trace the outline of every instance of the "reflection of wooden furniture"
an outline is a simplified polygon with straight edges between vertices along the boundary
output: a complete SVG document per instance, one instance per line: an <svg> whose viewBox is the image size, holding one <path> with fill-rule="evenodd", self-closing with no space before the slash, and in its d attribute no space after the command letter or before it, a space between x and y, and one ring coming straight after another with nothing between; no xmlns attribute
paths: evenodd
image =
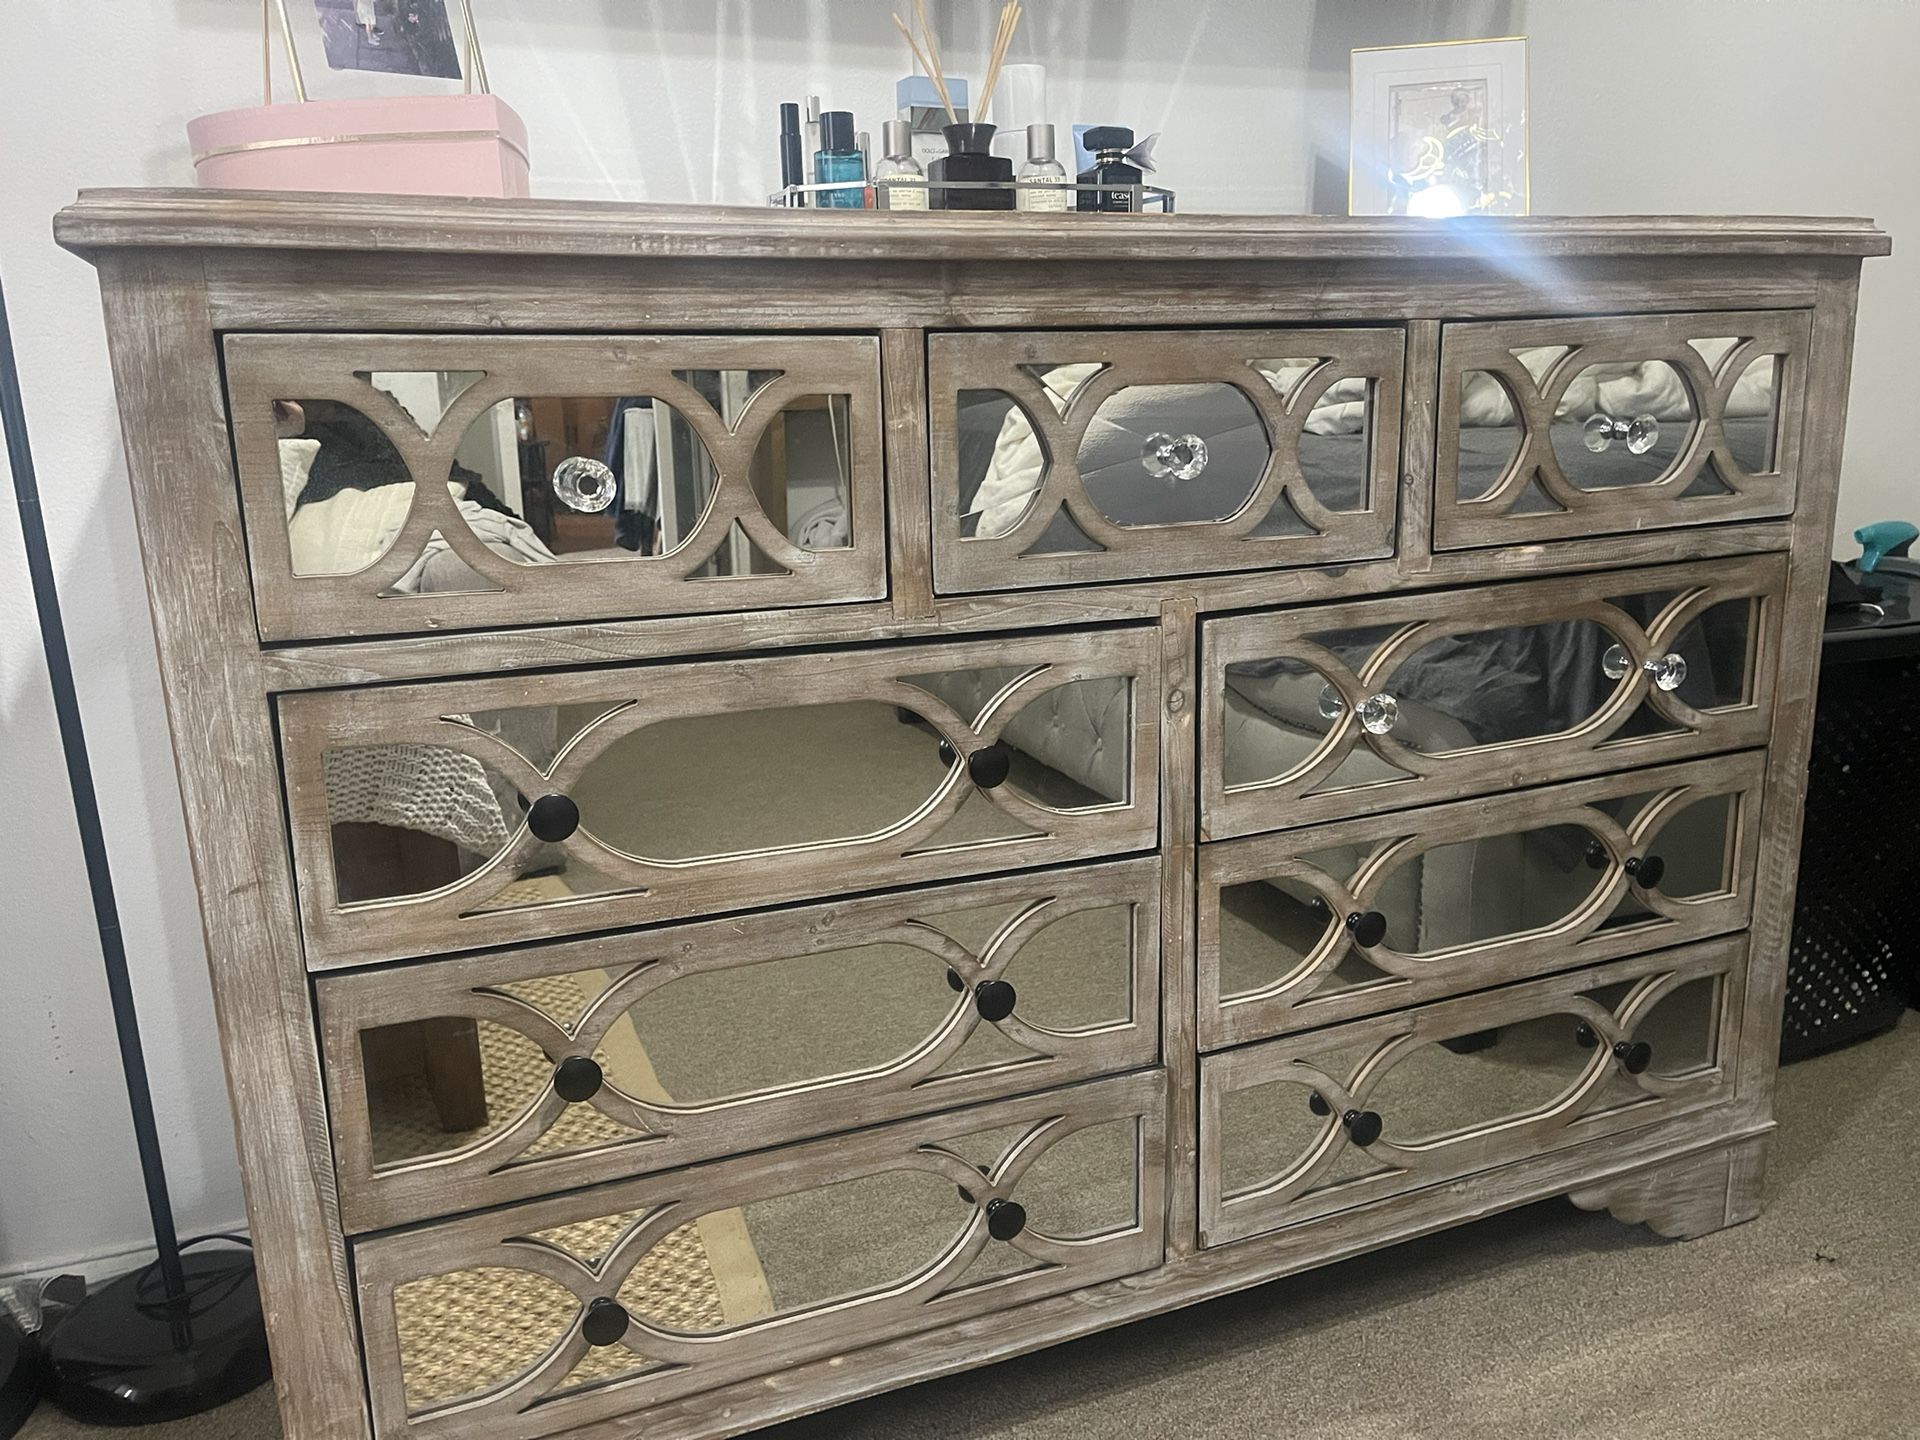
<svg viewBox="0 0 1920 1440"><path fill-rule="evenodd" d="M440 1126L448 1132L466 1132L485 1128L489 1118L488 1101L482 1077L478 1027L475 1021L453 1018L437 1018L396 1026L375 1027L363 1033L364 1063L370 1088L419 1078L424 1082Z"/></svg>
<svg viewBox="0 0 1920 1440"><path fill-rule="evenodd" d="M542 540L551 546L553 536L556 504L550 484L550 466L546 457L550 442L541 439L517 441L521 484L521 516Z"/></svg>
<svg viewBox="0 0 1920 1440"><path fill-rule="evenodd" d="M478 1129L488 1122L488 1104L482 1079L477 1023L468 1019L436 1018L367 1030L363 1038L370 1083L396 1083L418 1077L425 1084L442 1128L454 1132ZM369 822L345 822L331 825L332 846L340 858L337 882L343 897L356 898L378 894L398 876L412 889L429 890L457 880L462 872L458 849L449 840L405 828Z"/></svg>
<svg viewBox="0 0 1920 1440"><path fill-rule="evenodd" d="M635 1434L702 1440L1029 1350L1553 1195L1686 1236L1746 1220L1759 1209L1859 263L1888 242L1864 221L1537 219L1460 227L1246 217L1065 217L1017 226L689 209L155 192L94 194L61 217L59 236L99 264L287 1432L297 1440ZM846 396L852 547L799 553L756 499L757 421L695 415L720 487L700 547L623 563L535 566L472 555L493 590L383 598L390 574L291 575L270 402L282 394L347 394L364 368L483 372L476 396L641 394L679 369L778 369L783 397ZM422 894L387 855L372 899L333 864L336 847L372 863L380 840L327 825L323 754L398 739L459 749L531 800L572 798L595 754L634 735L679 743L780 710L819 727L808 756L763 741L695 766L694 787L724 785L768 836L829 757L862 826L753 850L606 844L548 804L541 842L512 814L504 854ZM1586 496L1524 467L1494 477L1485 504L1446 485L1465 446L1459 369L1558 344L1674 361L1701 386L1731 384L1695 344L1719 337L1786 355L1770 471L1743 471L1715 389L1672 472ZM1071 457L1116 386L1243 385L1272 451L1246 502L1296 521L1135 526L1100 511ZM1576 722L1476 744L1435 742L1459 716L1384 705L1407 650L1484 627L1602 627L1623 653ZM450 1154L381 1167L368 1146L366 1031L440 1021L501 1025L554 1079L489 1115L493 1135ZM588 1063L626 1015L692 982L740 987L694 1020L774 1010L781 1038L819 1036L759 1088L690 1107L606 1090ZM1557 852L1514 837L1539 816L1567 829L1555 877L1587 898L1546 925L1483 932L1428 956L1383 914L1421 896L1435 846L1526 859L1475 884L1513 887ZM1015 525L981 543L963 537L957 396L987 389L1024 406L1051 465ZM1102 973L1124 993L1110 1026L1045 1028L1042 984L1002 975L1066 899L1120 907L1128 919ZM517 1268L531 1277L516 1336L473 1390L432 1393L401 1309ZM737 1215L782 1305L778 1324L672 1311L659 1278L713 1214ZM1351 497L1316 492L1300 460L1316 397L1274 387L1254 363L1283 356L1367 396ZM931 1014L894 1059L846 1056L878 1019L878 987L845 983L864 944L932 987ZM520 754L469 717L534 705L600 718L557 756ZM1655 672L1722 598L1740 618L1708 688L1656 690ZM736 523L785 573L699 576ZM1670 897L1656 883L1663 834L1686 854L1721 890ZM1554 375L1538 395L1509 374L1539 472ZM1057 406L1027 368L1070 364L1100 375ZM1292 962L1237 981L1231 955L1248 931ZM546 1013L528 986L581 974L594 1000ZM461 521L422 483L409 539ZM1021 1059L951 1070L974 1037ZM411 467L445 461L396 424L394 446ZM1091 544L1045 550L1056 520ZM711 334L715 313L763 334Z"/></svg>

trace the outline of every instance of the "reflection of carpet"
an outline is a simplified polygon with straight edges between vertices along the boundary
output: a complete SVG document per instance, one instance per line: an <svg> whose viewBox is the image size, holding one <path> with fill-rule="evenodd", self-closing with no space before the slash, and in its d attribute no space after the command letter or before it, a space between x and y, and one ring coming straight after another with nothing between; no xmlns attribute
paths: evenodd
<svg viewBox="0 0 1920 1440"><path fill-rule="evenodd" d="M574 1295L541 1276L508 1268L483 1267L429 1278L398 1287L394 1299L408 1406L412 1410L486 1390L519 1375L538 1362L567 1331L580 1304ZM618 1294L630 1312L668 1328L700 1332L768 1315L774 1308L757 1255L738 1209L706 1214L650 1248ZM481 1026L481 1058L487 1093L497 1121L510 1120L550 1082L551 1066L539 1048L501 1026ZM449 1134L436 1125L423 1085L411 1114L402 1095L395 1096L375 1128L385 1145L405 1155L444 1151L482 1133ZM623 1017L594 1055L617 1087L640 1098L667 1100L630 1022ZM503 987L558 1019L570 1020L610 977L592 971L580 977L556 976ZM570 1105L535 1149L548 1153L606 1143L628 1134L590 1105ZM540 1239L588 1261L601 1256L637 1216L629 1212L542 1232ZM645 1361L623 1345L589 1352L567 1383L605 1380L649 1368Z"/></svg>

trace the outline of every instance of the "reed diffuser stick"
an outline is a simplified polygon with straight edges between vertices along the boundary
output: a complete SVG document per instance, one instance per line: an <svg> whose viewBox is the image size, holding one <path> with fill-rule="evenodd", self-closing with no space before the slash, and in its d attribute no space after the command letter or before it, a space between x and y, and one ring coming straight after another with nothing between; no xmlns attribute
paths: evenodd
<svg viewBox="0 0 1920 1440"><path fill-rule="evenodd" d="M914 0L915 11L935 85L947 110L950 123L958 123L957 113L952 103L944 75L944 68L933 29L927 16L924 0Z"/></svg>
<svg viewBox="0 0 1920 1440"><path fill-rule="evenodd" d="M263 76L263 105L271 106L273 102L272 91L272 0L262 0L263 47L262 52Z"/></svg>
<svg viewBox="0 0 1920 1440"><path fill-rule="evenodd" d="M907 25L895 12L892 17L894 22L907 42L916 61L932 80L947 111L949 123L957 123L957 115L949 97L943 77L924 52Z"/></svg>
<svg viewBox="0 0 1920 1440"><path fill-rule="evenodd" d="M987 115L1005 59L1023 13L1022 0L1007 0L1002 10L978 111L983 120Z"/></svg>

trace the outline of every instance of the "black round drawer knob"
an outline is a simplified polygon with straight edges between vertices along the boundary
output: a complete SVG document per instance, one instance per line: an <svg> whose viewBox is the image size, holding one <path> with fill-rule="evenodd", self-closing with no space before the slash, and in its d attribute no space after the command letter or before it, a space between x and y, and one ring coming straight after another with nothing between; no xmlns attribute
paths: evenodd
<svg viewBox="0 0 1920 1440"><path fill-rule="evenodd" d="M1612 1046L1612 1053L1627 1073L1637 1075L1648 1069L1652 1058L1651 1046L1645 1041L1629 1042L1623 1040Z"/></svg>
<svg viewBox="0 0 1920 1440"><path fill-rule="evenodd" d="M995 789L1008 779L1011 768L1011 753L1004 744L994 743L974 751L968 756L967 765L970 778L981 789Z"/></svg>
<svg viewBox="0 0 1920 1440"><path fill-rule="evenodd" d="M629 1313L617 1301L602 1297L592 1300L587 1306L582 1325L583 1336L593 1347L602 1348L616 1344L625 1336L630 1324Z"/></svg>
<svg viewBox="0 0 1920 1440"><path fill-rule="evenodd" d="M988 1202L985 1208L990 1236L997 1241L1011 1241L1024 1230L1027 1217L1023 1206L1014 1201L996 1198Z"/></svg>
<svg viewBox="0 0 1920 1440"><path fill-rule="evenodd" d="M1386 916L1377 911L1349 913L1345 923L1355 943L1366 948L1378 946L1384 941L1388 929Z"/></svg>
<svg viewBox="0 0 1920 1440"><path fill-rule="evenodd" d="M951 768L956 762L958 757L953 745L947 740L943 738L938 742L938 755L944 767Z"/></svg>
<svg viewBox="0 0 1920 1440"><path fill-rule="evenodd" d="M1574 1034L1577 1044L1584 1049L1594 1049L1599 1043L1599 1036L1592 1026L1583 1021L1577 1024Z"/></svg>
<svg viewBox="0 0 1920 1440"><path fill-rule="evenodd" d="M1623 867L1636 885L1645 890L1655 890L1664 876L1664 860L1655 854L1642 857L1631 857L1625 861Z"/></svg>
<svg viewBox="0 0 1920 1440"><path fill-rule="evenodd" d="M1326 1117L1332 1113L1331 1106L1319 1092L1315 1091L1310 1094L1308 1105L1311 1112L1317 1116Z"/></svg>
<svg viewBox="0 0 1920 1440"><path fill-rule="evenodd" d="M602 1067L589 1057L571 1057L557 1064L553 1077L553 1089L562 1099L570 1103L579 1103L589 1100L598 1093L603 1083Z"/></svg>
<svg viewBox="0 0 1920 1440"><path fill-rule="evenodd" d="M1378 1113L1359 1109L1349 1109L1342 1115L1342 1122L1348 1130L1350 1138L1355 1145L1364 1148L1371 1145L1380 1138L1383 1126L1382 1118Z"/></svg>
<svg viewBox="0 0 1920 1440"><path fill-rule="evenodd" d="M989 980L978 983L973 990L975 1006L982 1019L996 1023L1007 1018L1012 1014L1017 1002L1017 991L1008 981ZM958 994L966 990L965 982L955 969L947 967L946 977L949 988Z"/></svg>
<svg viewBox="0 0 1920 1440"><path fill-rule="evenodd" d="M1606 868L1610 859L1610 853L1607 847L1600 841L1596 839L1588 842L1584 852L1585 861L1590 868L1597 870Z"/></svg>
<svg viewBox="0 0 1920 1440"><path fill-rule="evenodd" d="M977 1011L982 1018L990 1022L997 1022L1007 1019L1013 1012L1017 999L1015 988L1008 982L1001 980L982 981L975 987L974 998Z"/></svg>
<svg viewBox="0 0 1920 1440"><path fill-rule="evenodd" d="M528 810L528 825L531 832L541 841L555 843L566 840L578 829L580 818L578 806L570 797L562 794L547 794L535 800Z"/></svg>

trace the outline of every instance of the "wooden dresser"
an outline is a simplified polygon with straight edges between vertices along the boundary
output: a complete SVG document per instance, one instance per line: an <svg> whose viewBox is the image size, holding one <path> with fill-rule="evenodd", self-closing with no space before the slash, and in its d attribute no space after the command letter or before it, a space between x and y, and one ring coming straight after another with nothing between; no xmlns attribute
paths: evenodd
<svg viewBox="0 0 1920 1440"><path fill-rule="evenodd" d="M284 1415L294 1438L716 1437L1068 1339L1554 1194L1683 1237L1751 1218L1761 1204L1809 727L1861 261L1889 243L1862 220L1623 218L1464 223L1284 218L896 215L140 191L85 193L56 228L99 272Z"/></svg>

